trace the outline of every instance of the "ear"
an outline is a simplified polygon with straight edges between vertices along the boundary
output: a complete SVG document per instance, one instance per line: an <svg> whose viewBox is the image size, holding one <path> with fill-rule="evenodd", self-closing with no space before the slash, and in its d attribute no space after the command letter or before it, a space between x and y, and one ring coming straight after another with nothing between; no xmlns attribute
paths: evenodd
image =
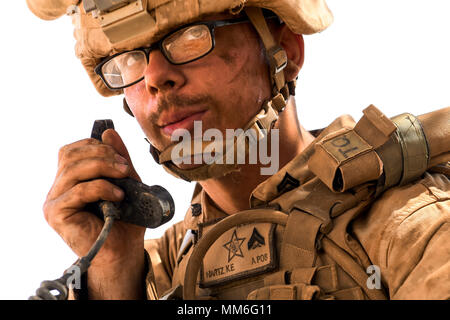
<svg viewBox="0 0 450 320"><path fill-rule="evenodd" d="M279 44L283 47L286 52L288 59L288 64L284 71L285 73L286 81L290 81L295 80L303 65L304 61L304 43L303 36L294 33L288 28L286 24L283 24L280 28L278 32L278 40Z"/></svg>

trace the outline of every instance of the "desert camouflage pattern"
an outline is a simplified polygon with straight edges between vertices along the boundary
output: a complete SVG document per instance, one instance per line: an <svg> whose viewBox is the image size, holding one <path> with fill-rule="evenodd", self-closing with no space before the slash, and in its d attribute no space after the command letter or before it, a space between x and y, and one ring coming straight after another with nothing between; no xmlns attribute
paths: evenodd
<svg viewBox="0 0 450 320"><path fill-rule="evenodd" d="M276 13L289 27L294 32L300 34L311 34L323 31L332 23L333 17L324 0L185 0L149 0L127 1L131 4L141 3L143 11L138 13L142 15L138 20L142 30L138 30L134 24L113 25L101 26L101 16L93 17L92 13L86 13L82 1L72 0L27 0L27 4L32 12L39 17L47 20L59 18L69 10L75 30L74 35L77 41L75 51L99 93L105 96L121 94L121 91L111 91L103 83L101 79L94 71L95 66L104 58L115 53L140 47L150 45L175 28L185 24L197 21L206 16L224 12L239 13L245 7L257 7L269 9ZM122 35L124 31L126 35Z"/></svg>
<svg viewBox="0 0 450 320"><path fill-rule="evenodd" d="M164 299L186 298L187 278L197 284L197 274L189 274L191 265L198 264L192 257L209 234L215 239L200 264L198 282L194 297L205 299L299 299L303 300L320 299L352 300L369 299L450 299L450 183L449 146L439 131L438 138L430 149L436 160L423 174L401 185L386 187L380 193L380 181L371 180L337 192L327 185L327 174L319 178L308 165L316 150L332 137L339 137L339 133L354 132L366 119L356 123L350 116L342 116L321 132L312 144L277 173L258 186L250 198L251 210L229 216L216 207L198 184L193 195L192 204L183 221L169 228L162 238L145 242L149 268L146 284L148 299ZM244 215L255 217L266 215L275 217L283 223L268 223L249 219L215 235L220 225L231 219L239 220L239 215ZM442 110L434 128L447 124L445 132L448 138L449 108ZM352 161L358 165L358 156L353 155ZM446 146L438 152L436 148L439 144ZM388 165L385 158L381 166ZM366 142L360 148L367 148Z"/></svg>

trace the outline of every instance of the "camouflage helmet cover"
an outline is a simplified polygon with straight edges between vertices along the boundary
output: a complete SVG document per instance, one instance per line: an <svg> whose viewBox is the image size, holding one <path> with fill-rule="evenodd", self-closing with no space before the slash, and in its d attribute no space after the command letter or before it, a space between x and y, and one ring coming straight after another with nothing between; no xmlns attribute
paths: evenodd
<svg viewBox="0 0 450 320"><path fill-rule="evenodd" d="M141 0L125 1L131 3L140 3L146 15L145 22L141 20L139 25L143 25L142 32L135 32L132 36L121 39L115 39L106 33L98 16L86 12L83 2L88 1L68 0L27 0L28 6L33 13L39 17L46 20L55 19L65 14L69 10L72 14L72 21L75 28L74 35L76 39L75 51L89 75L98 92L104 96L120 95L122 91L112 91L105 86L101 79L94 71L95 66L105 57L118 52L148 45L158 40L168 32L178 26L200 20L204 16L228 11L232 13L240 12L244 6L265 8L275 12L287 25L292 31L298 34L312 34L324 30L331 24L333 17L324 0L188 0ZM117 29L113 32L120 33Z"/></svg>

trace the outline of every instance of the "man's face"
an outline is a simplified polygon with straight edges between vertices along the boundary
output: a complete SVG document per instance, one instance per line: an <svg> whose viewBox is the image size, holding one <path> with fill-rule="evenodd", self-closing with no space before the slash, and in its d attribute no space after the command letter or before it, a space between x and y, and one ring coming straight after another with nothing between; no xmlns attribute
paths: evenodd
<svg viewBox="0 0 450 320"><path fill-rule="evenodd" d="M215 37L216 45L214 50L206 56L196 61L183 65L173 65L157 50L151 52L144 80L124 90L127 102L141 127L149 140L158 150L163 150L172 144L171 135L176 129L186 129L193 132L194 121L202 121L202 129L216 128L225 133L225 129L243 128L251 118L257 114L263 102L270 98L270 83L263 49L258 36L249 22L215 29ZM213 18L217 20L231 18L226 15L218 15Z"/></svg>

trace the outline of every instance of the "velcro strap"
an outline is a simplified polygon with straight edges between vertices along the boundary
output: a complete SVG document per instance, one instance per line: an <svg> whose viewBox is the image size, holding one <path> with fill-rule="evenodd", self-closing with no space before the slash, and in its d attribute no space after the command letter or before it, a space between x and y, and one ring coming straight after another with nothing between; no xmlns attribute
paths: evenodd
<svg viewBox="0 0 450 320"><path fill-rule="evenodd" d="M403 185L410 182L419 177L425 172L428 166L429 156L427 141L420 123L416 117L410 114L403 114L393 118L394 121L398 129L399 140L403 156L403 173L399 184Z"/></svg>
<svg viewBox="0 0 450 320"><path fill-rule="evenodd" d="M323 221L305 213L295 210L289 213L289 216L283 238L282 247L280 257L280 265L282 265L288 269L292 269L300 267L312 267L314 264L316 256L316 238Z"/></svg>
<svg viewBox="0 0 450 320"><path fill-rule="evenodd" d="M369 144L375 149L386 143L391 136L396 130L397 128L392 120L391 120L386 116L378 109L374 105L370 105L370 106L362 111L364 115L358 122L354 127L354 131L364 139Z"/></svg>

